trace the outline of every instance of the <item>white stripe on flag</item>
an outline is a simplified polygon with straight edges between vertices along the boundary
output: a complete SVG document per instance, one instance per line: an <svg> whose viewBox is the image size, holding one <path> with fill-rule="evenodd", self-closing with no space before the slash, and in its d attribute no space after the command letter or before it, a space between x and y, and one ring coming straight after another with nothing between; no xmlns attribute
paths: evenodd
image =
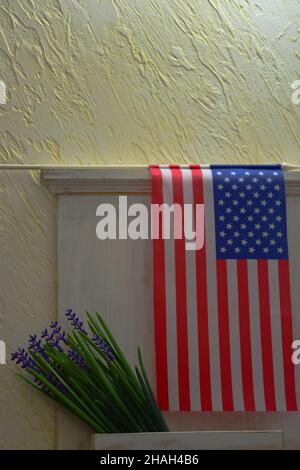
<svg viewBox="0 0 300 470"><path fill-rule="evenodd" d="M251 346L252 358L253 376L253 380L255 403L255 409L258 411L265 411L264 384L263 380L262 357L261 340L260 317L259 302L258 279L257 262L254 258L253 260L247 260L248 274L249 302L250 316L250 324Z"/></svg>
<svg viewBox="0 0 300 470"><path fill-rule="evenodd" d="M272 342L273 360L274 368L274 380L276 404L276 411L286 411L284 376L283 359L281 324L281 317L279 291L278 262L278 260L268 260L269 285L270 299L270 310L271 320Z"/></svg>
<svg viewBox="0 0 300 470"><path fill-rule="evenodd" d="M186 277L187 299L187 310L188 332L189 364L190 396L192 412L201 410L200 395L199 359L199 346L197 308L196 274L195 250L186 250ZM192 173L190 169L183 169L182 172L183 180L184 204L193 204L193 188Z"/></svg>
<svg viewBox="0 0 300 470"><path fill-rule="evenodd" d="M234 410L239 411L244 411L243 388L241 366L241 347L240 342L239 319L238 289L237 276L237 260L227 260L227 271L228 293L229 320L230 338L231 362L232 382Z"/></svg>
<svg viewBox="0 0 300 470"><path fill-rule="evenodd" d="M166 319L167 341L168 380L169 400L169 409L173 411L179 410L178 374L178 358L177 354L178 350L177 343L176 301L175 272L175 262L174 239L171 238L164 241L165 249L165 258L166 302ZM173 204L173 196L172 177L171 170L166 168L161 169L163 184L163 202L171 206ZM173 225L171 222L170 232L172 235Z"/></svg>
<svg viewBox="0 0 300 470"><path fill-rule="evenodd" d="M205 239L206 257L208 261L207 266L207 283L208 305L209 342L210 348L211 381L212 395L212 407L214 411L222 410L221 384L220 369L219 335L218 318L217 289L216 262L216 249L214 203L212 173L210 169L203 169L204 210L205 216Z"/></svg>

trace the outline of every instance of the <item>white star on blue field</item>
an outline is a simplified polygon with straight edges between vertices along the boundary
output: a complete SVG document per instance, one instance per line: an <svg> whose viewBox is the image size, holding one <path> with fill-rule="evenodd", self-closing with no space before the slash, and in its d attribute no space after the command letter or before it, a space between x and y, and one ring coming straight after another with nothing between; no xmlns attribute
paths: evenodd
<svg viewBox="0 0 300 470"><path fill-rule="evenodd" d="M288 259L285 190L283 173L280 167L257 167L239 167L235 168L218 167L212 169L213 178L215 217L216 243L217 258L225 259Z"/></svg>

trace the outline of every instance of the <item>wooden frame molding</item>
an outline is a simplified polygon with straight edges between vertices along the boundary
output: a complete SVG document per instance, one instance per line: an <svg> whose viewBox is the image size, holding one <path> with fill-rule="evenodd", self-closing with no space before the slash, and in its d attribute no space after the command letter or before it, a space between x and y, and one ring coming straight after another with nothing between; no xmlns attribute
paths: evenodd
<svg viewBox="0 0 300 470"><path fill-rule="evenodd" d="M49 189L52 194L57 195L90 194L108 193L131 194L149 194L151 190L151 180L149 171L147 167L125 167L102 167L90 169L45 169L41 170L41 181L43 185ZM286 191L288 197L300 196L300 172L296 171L285 171Z"/></svg>

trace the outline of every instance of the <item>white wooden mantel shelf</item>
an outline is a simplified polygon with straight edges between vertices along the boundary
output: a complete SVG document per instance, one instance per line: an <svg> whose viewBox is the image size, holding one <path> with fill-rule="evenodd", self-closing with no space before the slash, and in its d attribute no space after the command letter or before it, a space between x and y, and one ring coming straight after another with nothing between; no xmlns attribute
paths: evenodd
<svg viewBox="0 0 300 470"><path fill-rule="evenodd" d="M175 450L228 450L232 449L237 450L276 450L283 449L284 436L281 430L258 430L254 431L207 431L177 432L137 433L113 434L94 434L92 437L92 450Z"/></svg>
<svg viewBox="0 0 300 470"><path fill-rule="evenodd" d="M55 195L90 194L105 193L134 194L138 193L147 194L151 192L151 179L148 167L129 167L125 166L123 167L107 167L76 169L63 168L61 169L45 169L41 170L41 183L45 186ZM300 196L300 171L285 171L286 193L288 197Z"/></svg>

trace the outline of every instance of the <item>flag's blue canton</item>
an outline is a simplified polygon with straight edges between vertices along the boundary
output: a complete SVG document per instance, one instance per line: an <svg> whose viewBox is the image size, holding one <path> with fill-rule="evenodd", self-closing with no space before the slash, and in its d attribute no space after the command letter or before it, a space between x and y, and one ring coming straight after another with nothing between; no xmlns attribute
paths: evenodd
<svg viewBox="0 0 300 470"><path fill-rule="evenodd" d="M280 259L288 257L286 218L285 189L282 168L270 167L218 167L212 169L214 192L216 243L217 258L228 259Z"/></svg>

